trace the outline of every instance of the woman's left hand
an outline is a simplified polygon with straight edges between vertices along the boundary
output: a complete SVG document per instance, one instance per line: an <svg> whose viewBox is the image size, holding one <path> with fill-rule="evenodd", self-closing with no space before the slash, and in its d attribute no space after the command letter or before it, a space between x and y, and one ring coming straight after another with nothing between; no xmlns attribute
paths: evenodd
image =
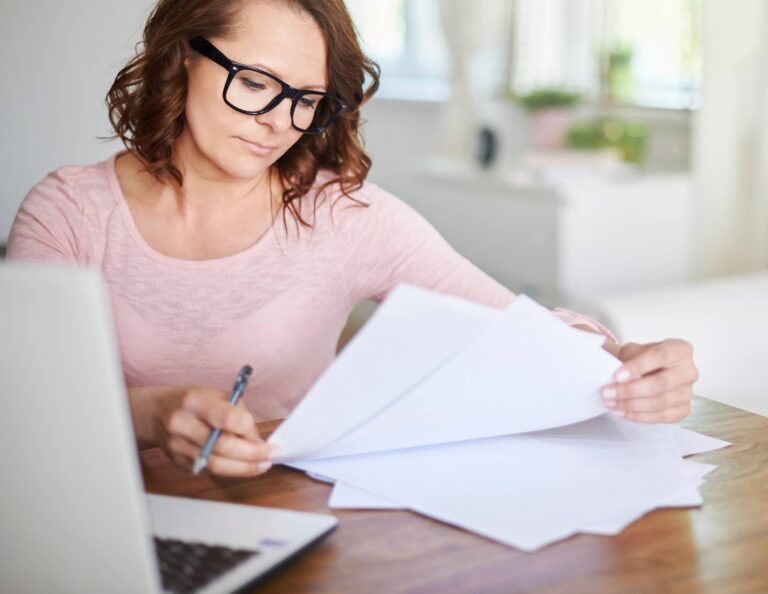
<svg viewBox="0 0 768 594"><path fill-rule="evenodd" d="M653 423L679 421L688 415L691 408L692 386L700 377L693 360L693 349L690 343L679 339L668 339L661 342L646 344L627 343L618 350L617 356L623 363L614 376L615 382L602 387L602 395L605 405L617 415L628 420Z"/></svg>

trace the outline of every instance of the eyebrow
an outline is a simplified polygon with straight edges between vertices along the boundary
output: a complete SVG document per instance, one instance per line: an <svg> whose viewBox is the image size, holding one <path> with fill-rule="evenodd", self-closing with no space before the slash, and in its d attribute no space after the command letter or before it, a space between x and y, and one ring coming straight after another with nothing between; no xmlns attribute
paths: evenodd
<svg viewBox="0 0 768 594"><path fill-rule="evenodd" d="M243 64L246 66L257 69L262 70L271 74L282 80L285 78L267 66L262 64ZM302 90L316 90L325 92L326 90L325 85L320 84L318 85L310 85L299 87Z"/></svg>

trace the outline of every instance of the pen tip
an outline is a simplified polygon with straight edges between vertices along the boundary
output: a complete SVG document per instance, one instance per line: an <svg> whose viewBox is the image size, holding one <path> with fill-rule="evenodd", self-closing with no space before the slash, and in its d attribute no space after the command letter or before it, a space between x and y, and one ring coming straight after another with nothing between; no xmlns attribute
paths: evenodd
<svg viewBox="0 0 768 594"><path fill-rule="evenodd" d="M206 464L206 460L198 457L195 461L193 467L193 474L196 475L200 474L201 471L205 468Z"/></svg>

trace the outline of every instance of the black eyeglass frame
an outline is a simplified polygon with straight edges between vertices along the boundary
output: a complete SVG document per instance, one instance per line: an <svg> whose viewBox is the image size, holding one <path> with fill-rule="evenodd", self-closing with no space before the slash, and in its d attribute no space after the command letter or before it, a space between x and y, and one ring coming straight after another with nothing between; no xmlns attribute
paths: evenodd
<svg viewBox="0 0 768 594"><path fill-rule="evenodd" d="M189 40L190 47L227 70L228 74L222 94L223 101L231 108L246 115L260 115L268 112L275 108L286 98L291 99L291 125L295 130L308 134L316 134L322 132L332 125L341 113L350 109L338 95L319 91L297 89L289 85L271 73L235 62L226 56L204 37L196 37ZM235 76L241 71L252 71L272 79L281 86L281 92L261 110L250 111L239 108L230 102L227 98L227 92ZM328 122L324 126L313 128L303 129L294 124L294 114L298 101L307 94L324 96L333 99L336 103L336 108L331 112Z"/></svg>

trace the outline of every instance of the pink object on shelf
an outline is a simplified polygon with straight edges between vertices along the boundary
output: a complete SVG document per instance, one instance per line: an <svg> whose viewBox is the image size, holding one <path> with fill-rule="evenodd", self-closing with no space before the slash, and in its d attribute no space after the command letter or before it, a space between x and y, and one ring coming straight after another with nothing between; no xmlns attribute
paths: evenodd
<svg viewBox="0 0 768 594"><path fill-rule="evenodd" d="M555 148L561 148L565 146L566 134L567 128L570 122L570 112L566 109L551 108L536 111L531 114L531 137L532 145L536 148L550 149Z"/></svg>

